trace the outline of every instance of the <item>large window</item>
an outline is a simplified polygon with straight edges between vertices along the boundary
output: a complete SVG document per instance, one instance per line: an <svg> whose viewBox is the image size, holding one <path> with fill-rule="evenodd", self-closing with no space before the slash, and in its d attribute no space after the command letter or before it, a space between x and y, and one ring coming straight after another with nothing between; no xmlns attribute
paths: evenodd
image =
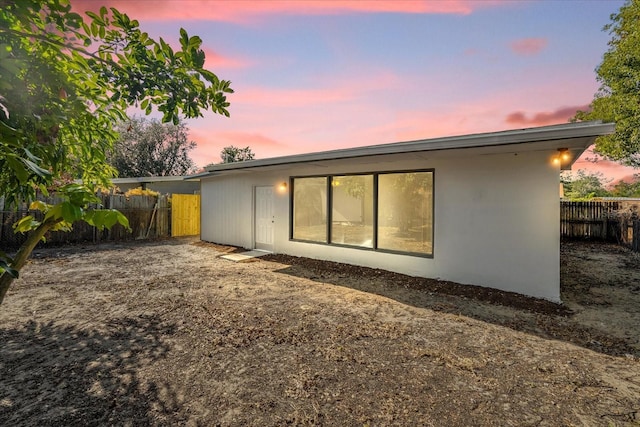
<svg viewBox="0 0 640 427"><path fill-rule="evenodd" d="M331 181L332 193L332 206L331 239L332 243L352 245L373 248L373 208L374 200L373 175L360 175L356 176L333 176Z"/></svg>
<svg viewBox="0 0 640 427"><path fill-rule="evenodd" d="M380 174L378 178L378 248L396 251L432 254L432 214L433 210L432 206L433 172L410 172L408 173L398 173Z"/></svg>
<svg viewBox="0 0 640 427"><path fill-rule="evenodd" d="M293 238L295 239L327 243L327 177L314 177L312 178L296 178L293 182Z"/></svg>
<svg viewBox="0 0 640 427"><path fill-rule="evenodd" d="M318 177L301 177L292 179L292 221L291 238L297 240L351 246L383 251L407 253L426 256L433 255L433 170L423 171L391 172L354 175L337 175Z"/></svg>

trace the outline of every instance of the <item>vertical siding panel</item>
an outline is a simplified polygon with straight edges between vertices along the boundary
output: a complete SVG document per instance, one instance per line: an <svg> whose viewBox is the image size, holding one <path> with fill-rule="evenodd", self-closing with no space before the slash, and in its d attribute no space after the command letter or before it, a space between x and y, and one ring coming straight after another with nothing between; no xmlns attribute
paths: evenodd
<svg viewBox="0 0 640 427"><path fill-rule="evenodd" d="M253 178L249 176L245 177L232 176L230 177L217 177L211 180L203 181L201 189L202 195L202 215L201 238L215 243L228 244L249 248L253 247Z"/></svg>

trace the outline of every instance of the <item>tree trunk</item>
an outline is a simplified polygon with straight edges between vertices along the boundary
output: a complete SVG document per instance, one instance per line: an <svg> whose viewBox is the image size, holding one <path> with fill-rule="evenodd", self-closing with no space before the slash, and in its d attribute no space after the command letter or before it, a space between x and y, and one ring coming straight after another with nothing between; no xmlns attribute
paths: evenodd
<svg viewBox="0 0 640 427"><path fill-rule="evenodd" d="M49 220L42 223L35 229L29 233L27 239L19 249L11 265L11 267L18 271L23 267L37 244L45 234L49 230L61 220ZM14 278L5 271L0 277L0 305L1 305L8 290Z"/></svg>

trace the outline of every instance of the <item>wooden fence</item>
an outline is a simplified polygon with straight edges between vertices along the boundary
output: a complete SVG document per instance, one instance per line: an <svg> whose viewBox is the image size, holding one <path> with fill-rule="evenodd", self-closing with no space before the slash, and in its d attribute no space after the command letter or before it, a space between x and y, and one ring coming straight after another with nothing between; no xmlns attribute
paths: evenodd
<svg viewBox="0 0 640 427"><path fill-rule="evenodd" d="M81 242L95 242L125 240L170 236L170 227L171 219L170 202L168 196L134 196L126 197L122 195L100 195L102 208L110 208L117 209L127 217L132 231L128 232L125 228L117 224L109 230L105 229L101 231L81 221L74 223L72 232L51 232L47 234L46 239L47 244L61 244ZM0 247L5 248L17 248L27 239L25 234L15 233L12 227L15 222L26 215L31 214L37 219L42 219L42 213L35 211L29 211L25 205L18 210L0 211ZM61 200L54 197L41 199L48 203L54 204Z"/></svg>
<svg viewBox="0 0 640 427"><path fill-rule="evenodd" d="M561 201L561 207L560 214L561 236L565 238L578 238L602 240L610 240L617 241L619 232L617 230L618 224L615 218L615 214L619 209L619 202L598 202L594 201L584 202L571 202Z"/></svg>
<svg viewBox="0 0 640 427"><path fill-rule="evenodd" d="M631 248L635 251L640 251L640 220L638 216L638 203L621 201L592 201L584 202L562 201L560 223L561 237L567 239L585 239L607 241L622 244Z"/></svg>

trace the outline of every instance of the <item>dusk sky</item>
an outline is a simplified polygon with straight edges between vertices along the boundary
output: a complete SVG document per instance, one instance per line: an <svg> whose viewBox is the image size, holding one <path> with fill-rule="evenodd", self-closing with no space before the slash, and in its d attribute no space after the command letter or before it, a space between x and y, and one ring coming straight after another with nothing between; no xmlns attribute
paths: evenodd
<svg viewBox="0 0 640 427"><path fill-rule="evenodd" d="M71 0L77 10L95 9L102 5L113 6L140 21L141 29L176 46L180 26L203 39L207 67L222 79L231 80L235 94L229 95L231 118L210 114L188 122L191 137L198 145L191 155L198 166L220 161L219 154L225 145L250 146L259 158L393 142L564 123L579 109L586 109L598 87L594 70L600 62L610 36L601 29L624 1L463 1L355 1L127 0ZM604 161L593 164L581 160L573 167L601 170L607 177L619 179L635 172Z"/></svg>

